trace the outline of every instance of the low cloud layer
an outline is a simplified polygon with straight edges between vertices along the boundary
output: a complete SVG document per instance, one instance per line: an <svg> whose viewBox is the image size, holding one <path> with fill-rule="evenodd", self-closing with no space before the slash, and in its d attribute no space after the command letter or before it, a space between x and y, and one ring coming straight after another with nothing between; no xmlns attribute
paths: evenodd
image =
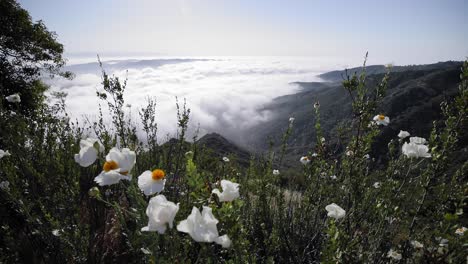
<svg viewBox="0 0 468 264"><path fill-rule="evenodd" d="M186 99L191 112L190 130L193 132L199 123L201 133L218 132L237 142L242 142L243 131L270 118L271 113L259 110L266 104L276 97L297 92L298 86L289 83L299 81L317 81L316 75L324 71L337 68L328 61L287 58L247 58L205 59L136 60L112 61L104 63L104 68L110 73L123 79L128 78L125 96L126 103L131 104L131 112L136 116L137 111L145 104L147 96L156 97L157 103L157 118L159 129L159 136L174 135L177 128L175 98ZM76 76L72 81L56 79L49 81L53 90L61 90L68 93L67 102L67 109L72 117L82 119L84 115L95 118L98 112L98 100L96 96L96 90L101 89L101 80L100 71L96 63L71 65L69 69L75 72Z"/></svg>

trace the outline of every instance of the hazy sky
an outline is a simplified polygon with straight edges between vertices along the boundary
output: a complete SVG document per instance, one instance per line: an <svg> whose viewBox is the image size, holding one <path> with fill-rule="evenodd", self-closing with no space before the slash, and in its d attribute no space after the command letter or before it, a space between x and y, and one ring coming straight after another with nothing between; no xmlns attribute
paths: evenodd
<svg viewBox="0 0 468 264"><path fill-rule="evenodd" d="M401 64L418 63L427 63L450 59L461 60L468 56L468 0L396 0L392 1L374 0L355 1L345 0L255 0L108 0L87 0L75 1L53 0L19 0L20 4L29 11L34 20L42 19L50 30L56 31L68 54L86 53L91 54L157 54L173 56L232 56L243 55L280 56L362 57L366 50L376 62Z"/></svg>

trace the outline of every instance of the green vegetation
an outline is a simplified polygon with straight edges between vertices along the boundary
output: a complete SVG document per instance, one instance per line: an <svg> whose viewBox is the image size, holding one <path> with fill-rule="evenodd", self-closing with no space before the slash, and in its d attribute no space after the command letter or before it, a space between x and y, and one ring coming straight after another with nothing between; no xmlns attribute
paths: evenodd
<svg viewBox="0 0 468 264"><path fill-rule="evenodd" d="M97 94L110 114L106 117L101 110L97 122L88 121L84 125L70 121L66 113L63 94L55 94L57 104L49 106L41 100L47 87L39 81L39 72L45 68L57 74L63 64L61 46L41 23L33 24L25 11L12 1L1 1L2 18L15 15L20 17L17 25L1 23L2 72L0 114L0 149L11 153L0 158L0 263L97 263L101 262L128 263L358 263L463 263L466 259L468 235L462 227L467 227L468 162L457 158L460 147L466 148L468 117L468 61L463 64L458 93L452 101L441 103L442 117L434 122L427 144L408 142L408 138L401 139L395 134L386 147L386 164L377 164L369 155L386 117L379 116L391 74L386 73L378 83L369 85L364 65L360 74L349 75L342 84L352 102L353 117L347 128L349 135L332 148L327 138L323 139L321 106L316 105L314 115L315 143L308 154L308 162L300 166L299 155L296 161L302 169L299 180L284 180L288 175L283 169L285 152L289 141L294 136L295 122L287 123L279 153L271 151L263 157L251 157L249 165L241 166L233 155L226 159L195 143L187 143L186 132L191 111L182 104L177 104L178 131L177 138L162 144L157 141L156 100L150 97L140 113L145 139L137 138L137 124L125 110L125 83L103 72L103 92ZM151 198L142 193L140 179L148 170L153 180L166 180L162 194L178 208L173 227L161 232L140 230L149 225L147 208ZM202 205L211 208L220 237L227 234L232 244L197 242L179 226L193 211L193 206L202 211ZM130 149L126 158L136 157L135 164L129 162L129 171L120 170L113 176L120 177L115 184L100 186L95 181L96 176L112 172L116 165L104 156L114 147ZM89 136L100 140L92 141L88 150L98 154L89 167L81 167L73 157L87 146L80 146L80 140ZM228 192L224 179L239 184L240 197ZM9 46L9 32L18 32L17 44ZM20 93L21 103L5 98L14 93ZM35 30L26 38L22 29ZM25 47L15 55L12 47ZM214 188L222 191L223 195L212 194ZM38 36L41 41L31 40L30 36ZM425 149L431 156L422 157ZM101 153L99 141L106 150Z"/></svg>

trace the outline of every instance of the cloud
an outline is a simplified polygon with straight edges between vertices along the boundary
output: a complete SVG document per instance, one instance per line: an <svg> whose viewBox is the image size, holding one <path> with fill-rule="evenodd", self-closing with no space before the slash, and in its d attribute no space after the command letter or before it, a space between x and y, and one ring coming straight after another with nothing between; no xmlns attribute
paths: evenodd
<svg viewBox="0 0 468 264"><path fill-rule="evenodd" d="M191 110L190 132L194 132L199 123L201 133L218 132L239 143L247 136L243 132L251 127L269 119L273 113L266 111L258 111L276 97L296 92L298 87L289 83L297 81L314 81L318 80L315 76L324 70L324 64L302 59L284 58L261 58L192 59L136 60L115 61L104 63L104 67L108 72L123 79L128 78L125 99L132 106L131 110L135 117L139 109L146 104L147 96L156 97L157 103L157 118L160 138L165 138L166 134L175 135L177 128L175 99L176 95L182 103L184 97L187 101L187 105ZM81 118L85 115L97 117L99 101L96 97L96 90L101 89L101 80L100 71L95 63L71 65L70 70L76 69L76 77L72 80L54 79L48 81L53 90L61 90L68 93L67 102L67 109L72 117Z"/></svg>

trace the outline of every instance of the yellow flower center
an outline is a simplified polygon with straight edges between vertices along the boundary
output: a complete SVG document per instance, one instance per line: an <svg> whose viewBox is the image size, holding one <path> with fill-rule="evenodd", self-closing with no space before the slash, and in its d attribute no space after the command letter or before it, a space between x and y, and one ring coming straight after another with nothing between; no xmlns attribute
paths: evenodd
<svg viewBox="0 0 468 264"><path fill-rule="evenodd" d="M110 161L106 161L103 166L103 170L107 172L111 171L109 170L114 170L119 168L119 167L118 163L112 160Z"/></svg>
<svg viewBox="0 0 468 264"><path fill-rule="evenodd" d="M165 177L165 173L164 171L160 169L157 169L152 171L152 179L156 181L163 179Z"/></svg>
<svg viewBox="0 0 468 264"><path fill-rule="evenodd" d="M384 120L385 118L385 116L383 115L379 115L378 118L380 120Z"/></svg>

